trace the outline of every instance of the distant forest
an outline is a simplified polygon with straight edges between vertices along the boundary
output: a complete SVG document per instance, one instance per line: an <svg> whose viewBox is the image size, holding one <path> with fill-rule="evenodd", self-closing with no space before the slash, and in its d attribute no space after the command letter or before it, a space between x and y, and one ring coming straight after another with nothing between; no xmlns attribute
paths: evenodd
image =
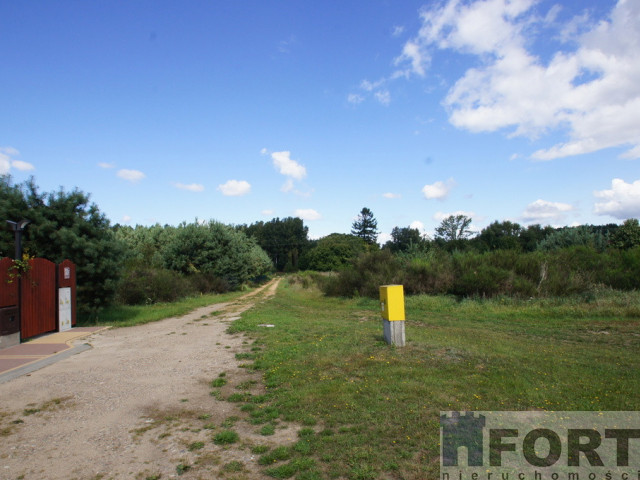
<svg viewBox="0 0 640 480"><path fill-rule="evenodd" d="M366 207L361 210L348 233L334 233L315 240L309 240L308 228L300 218L289 217L238 225L225 225L216 221L184 223L177 226L140 226L112 225L81 190L41 193L33 179L16 185L8 175L0 178L0 215L6 220L29 220L23 239L25 259L42 256L58 263L67 257L77 265L79 309L81 315L91 316L110 303L139 304L172 301L178 298L203 292L223 292L264 280L274 273L299 271L334 272L318 281L328 295L377 295L377 286L386 283L403 283L408 293L447 294L462 296L526 296L587 295L596 288L637 289L640 283L640 226L637 219L627 219L623 224L591 225L556 228L538 225L523 226L509 221L495 221L476 234L470 231L471 219L463 215L453 215L443 220L431 238L410 227L394 227L389 242L379 246L377 222L372 211ZM8 228L0 230L0 256L14 256L14 234Z"/></svg>

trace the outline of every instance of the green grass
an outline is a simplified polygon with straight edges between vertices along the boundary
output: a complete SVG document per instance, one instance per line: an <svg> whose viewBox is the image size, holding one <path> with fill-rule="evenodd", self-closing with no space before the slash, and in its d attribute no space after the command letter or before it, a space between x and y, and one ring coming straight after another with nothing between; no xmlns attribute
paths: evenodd
<svg viewBox="0 0 640 480"><path fill-rule="evenodd" d="M198 308L217 303L221 303L228 302L248 292L244 291L239 291L222 294L210 294L186 298L172 303L161 303L149 305L137 305L133 306L125 305L115 305L105 308L98 314L98 318L90 321L80 321L79 325L85 326L90 325L109 325L115 327L128 327L161 320L166 318L184 315Z"/></svg>
<svg viewBox="0 0 640 480"><path fill-rule="evenodd" d="M263 371L269 404L283 419L294 420L303 425L317 425L316 429L302 427L299 443L291 449L291 464L273 465L267 474L277 478L297 477L362 479L393 478L418 479L438 477L439 459L439 412L449 410L640 410L640 394L640 292L622 293L602 290L591 297L531 300L496 299L490 301L421 296L406 298L406 348L393 348L384 342L377 300L325 298L317 291L282 282L275 298L250 310L232 325L231 331L249 332L265 348L255 354L254 368ZM307 471L292 461L317 460ZM276 330L257 327L261 323L277 324Z"/></svg>
<svg viewBox="0 0 640 480"><path fill-rule="evenodd" d="M219 445L223 445L235 443L239 440L239 435L235 431L231 430L224 430L214 436L213 440L215 444Z"/></svg>

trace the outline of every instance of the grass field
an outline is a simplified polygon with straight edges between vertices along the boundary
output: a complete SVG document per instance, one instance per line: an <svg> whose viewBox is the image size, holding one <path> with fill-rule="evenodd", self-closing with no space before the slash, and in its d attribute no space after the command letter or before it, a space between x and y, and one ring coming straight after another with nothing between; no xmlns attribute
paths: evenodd
<svg viewBox="0 0 640 480"><path fill-rule="evenodd" d="M587 298L531 301L500 299L490 301L420 296L406 298L406 348L395 348L384 343L377 300L326 298L315 288L303 288L306 278L292 275L283 281L275 298L248 311L230 329L249 333L260 348L251 367L263 371L271 410L279 421L296 421L301 425L297 443L265 461L267 473L275 478L295 478L299 480L346 478L353 480L437 478L439 469L439 412L445 410L640 410L640 293L597 292ZM259 324L273 324L274 328L263 328Z"/></svg>

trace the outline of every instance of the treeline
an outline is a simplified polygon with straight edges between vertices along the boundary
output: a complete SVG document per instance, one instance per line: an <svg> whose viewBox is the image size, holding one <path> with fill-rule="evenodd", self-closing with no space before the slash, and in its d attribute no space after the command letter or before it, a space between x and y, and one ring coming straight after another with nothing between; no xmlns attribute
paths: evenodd
<svg viewBox="0 0 640 480"><path fill-rule="evenodd" d="M391 238L381 250L368 252L351 259L349 266L333 276L316 277L325 294L347 296L357 295L377 297L379 285L390 283L403 284L408 294L445 294L488 297L503 295L526 297L589 294L601 287L628 290L640 288L640 226L637 219L629 219L621 225L587 226L556 228L535 225L524 227L512 222L494 222L474 237L468 229L470 218L459 215L446 218L436 230L435 238L431 239L412 228L393 228Z"/></svg>
<svg viewBox="0 0 640 480"><path fill-rule="evenodd" d="M23 249L25 257L43 257L55 262L68 258L76 264L78 311L82 318L94 317L100 309L114 302L136 304L172 301L181 297L198 293L219 292L240 288L244 284L265 279L274 269L270 258L254 239L238 229L215 221L184 223L176 227L155 225L150 227L111 226L108 220L90 200L88 195L78 190L41 193L32 179L21 184L13 184L10 176L1 176L0 181L0 220L30 220L23 234ZM0 230L0 257L14 255L14 234L8 228Z"/></svg>
<svg viewBox="0 0 640 480"><path fill-rule="evenodd" d="M600 286L622 289L640 289L640 227L637 219L629 219L622 225L587 226L556 228L535 225L524 227L512 222L494 222L474 236L469 230L470 219L462 215L452 216L442 221L432 239L409 227L393 229L390 240L381 247L377 242L377 222L371 210L364 207L355 220L350 234L335 233L316 240L308 240L308 229L301 219L290 217L233 226L213 221L185 223L175 226L113 226L86 194L78 190L41 193L32 179L21 184L13 184L9 175L0 178L0 220L30 220L22 238L26 256L46 258L58 263L67 258L76 263L79 313L87 319L112 302L131 304L163 302L198 293L221 292L264 280L274 271L289 272L304 270L337 273L318 277L325 294L377 296L379 284L402 283L408 293L451 294L463 296L487 296L504 295L527 296L562 295L588 292ZM14 256L14 232L0 228L0 256Z"/></svg>

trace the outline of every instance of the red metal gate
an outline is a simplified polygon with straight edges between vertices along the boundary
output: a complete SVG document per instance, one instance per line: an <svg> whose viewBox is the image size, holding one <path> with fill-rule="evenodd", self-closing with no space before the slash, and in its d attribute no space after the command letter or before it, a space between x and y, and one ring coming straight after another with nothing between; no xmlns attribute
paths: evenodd
<svg viewBox="0 0 640 480"><path fill-rule="evenodd" d="M44 333L56 330L56 267L54 263L48 260L40 258L29 260L29 269L21 277L21 303L20 308L21 336L22 340Z"/></svg>
<svg viewBox="0 0 640 480"><path fill-rule="evenodd" d="M20 283L20 321L21 341L41 334L58 330L58 288L71 287L71 299L72 325L76 324L75 306L76 298L76 288L75 265L67 259L57 266L51 261L41 258L30 259L26 272L22 272L19 279L11 273L11 268L15 262L8 258L2 258L0 262L0 307L16 306L18 302L18 283Z"/></svg>

